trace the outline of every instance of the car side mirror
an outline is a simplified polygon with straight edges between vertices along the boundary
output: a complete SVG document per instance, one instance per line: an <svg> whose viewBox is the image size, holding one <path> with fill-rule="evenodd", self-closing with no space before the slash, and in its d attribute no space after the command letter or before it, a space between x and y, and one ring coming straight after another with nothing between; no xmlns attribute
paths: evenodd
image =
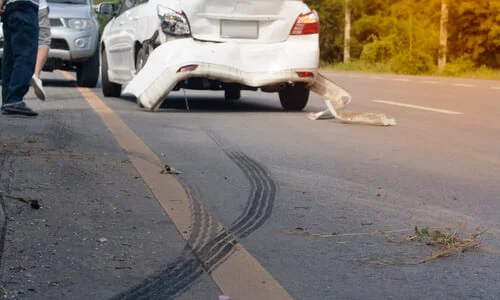
<svg viewBox="0 0 500 300"><path fill-rule="evenodd" d="M114 16L115 14L115 7L113 3L109 2L103 2L98 5L97 12L100 14L110 16Z"/></svg>

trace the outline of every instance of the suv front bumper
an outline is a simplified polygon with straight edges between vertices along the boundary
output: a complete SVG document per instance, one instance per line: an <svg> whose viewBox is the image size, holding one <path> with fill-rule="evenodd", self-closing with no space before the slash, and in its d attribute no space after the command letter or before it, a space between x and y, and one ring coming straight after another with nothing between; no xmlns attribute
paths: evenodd
<svg viewBox="0 0 500 300"><path fill-rule="evenodd" d="M49 58L59 59L65 61L77 61L81 60L83 61L94 55L98 45L98 39L94 31L96 29L91 29L80 31L73 30L63 27L56 27L51 29L52 40L49 52Z"/></svg>

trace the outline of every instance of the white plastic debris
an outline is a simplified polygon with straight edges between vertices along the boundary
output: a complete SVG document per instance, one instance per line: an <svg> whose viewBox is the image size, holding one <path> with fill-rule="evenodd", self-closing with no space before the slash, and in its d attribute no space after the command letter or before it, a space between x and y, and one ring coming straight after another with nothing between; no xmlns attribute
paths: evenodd
<svg viewBox="0 0 500 300"><path fill-rule="evenodd" d="M324 97L327 109L318 113L309 113L308 118L312 120L335 119L345 123L370 125L383 126L392 126L396 125L396 120L392 118L388 118L385 114L375 113L367 113L353 112L344 110L352 101L351 95L345 90L321 74L318 74L315 82L311 87L311 91Z"/></svg>

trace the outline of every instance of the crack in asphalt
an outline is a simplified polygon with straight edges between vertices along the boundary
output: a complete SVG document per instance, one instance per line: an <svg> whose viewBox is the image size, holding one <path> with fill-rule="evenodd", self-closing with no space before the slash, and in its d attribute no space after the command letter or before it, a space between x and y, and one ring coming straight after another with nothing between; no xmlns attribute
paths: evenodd
<svg viewBox="0 0 500 300"><path fill-rule="evenodd" d="M200 194L196 188L190 188L189 184L184 185L192 202L191 213L193 217L193 230L181 255L167 265L166 269L158 274L152 275L131 289L113 297L112 299L173 299L181 295L191 287L205 272L210 274L229 258L234 248L238 243L237 239L244 239L263 226L271 216L278 191L278 187L268 171L264 167L241 151L235 151L227 148L216 134L209 130L205 130L207 134L241 170L250 184L250 193L243 212L227 229L221 228L214 228L213 224L217 224L214 217L206 210L200 200Z"/></svg>

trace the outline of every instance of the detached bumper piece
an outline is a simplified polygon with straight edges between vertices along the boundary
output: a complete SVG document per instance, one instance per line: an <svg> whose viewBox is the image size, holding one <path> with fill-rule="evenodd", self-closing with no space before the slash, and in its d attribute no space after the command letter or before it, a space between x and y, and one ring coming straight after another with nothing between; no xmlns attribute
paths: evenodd
<svg viewBox="0 0 500 300"><path fill-rule="evenodd" d="M304 43L297 39L292 38L283 43L265 44L245 44L201 42L187 38L167 42L156 48L149 57L145 65L129 84L125 88L124 93L136 96L143 107L152 111L157 110L168 95L179 83L192 78L203 78L216 80L226 83L239 84L250 87L257 88L291 82L301 82L308 85L313 83L318 63L318 57L315 53L314 43ZM297 60L296 57L304 57Z"/></svg>
<svg viewBox="0 0 500 300"><path fill-rule="evenodd" d="M311 91L325 98L326 108L325 110L318 113L312 113L308 115L308 118L312 120L335 119L344 123L369 125L382 126L392 126L396 125L396 120L392 118L388 118L385 114L375 113L366 113L347 111L345 109L352 101L351 95L345 90L319 73L316 77L315 83L311 87Z"/></svg>

